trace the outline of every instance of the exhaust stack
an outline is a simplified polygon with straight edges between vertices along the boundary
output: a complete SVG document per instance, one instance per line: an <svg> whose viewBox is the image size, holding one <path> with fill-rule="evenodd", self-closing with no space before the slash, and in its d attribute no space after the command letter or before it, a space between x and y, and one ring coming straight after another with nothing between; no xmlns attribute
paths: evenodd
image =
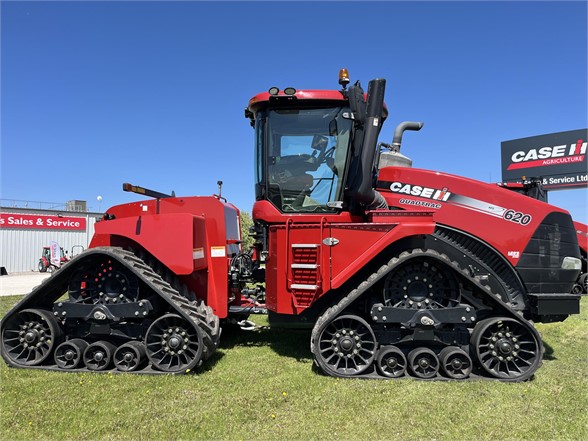
<svg viewBox="0 0 588 441"><path fill-rule="evenodd" d="M422 122L404 121L397 125L394 134L392 143L390 144L381 143L378 162L378 169L391 166L404 167L412 167L412 160L408 157L400 153L401 144L403 135L406 130L418 131L423 127L424 123Z"/></svg>

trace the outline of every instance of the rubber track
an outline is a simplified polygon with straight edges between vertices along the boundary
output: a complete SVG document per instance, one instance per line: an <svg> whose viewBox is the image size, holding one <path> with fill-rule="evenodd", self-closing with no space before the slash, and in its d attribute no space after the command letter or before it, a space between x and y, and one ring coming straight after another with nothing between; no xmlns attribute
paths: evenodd
<svg viewBox="0 0 588 441"><path fill-rule="evenodd" d="M522 309L526 305L523 294L523 285L519 278L513 274L504 258L490 249L487 245L472 237L451 228L438 225L433 234L434 237L447 243L461 252L467 254L473 259L478 261L480 267L487 267L498 278L502 281L506 296L506 301L516 302L520 305L518 309Z"/></svg>
<svg viewBox="0 0 588 441"><path fill-rule="evenodd" d="M445 255L433 250L416 249L411 251L403 252L397 257L392 258L388 263L382 266L335 305L327 309L317 320L311 334L310 348L315 357L319 357L316 342L321 331L326 325L340 315L366 292L390 273L394 269L412 259L420 257L431 257L440 261L451 267L461 276L477 287L480 292L486 293L486 299L493 301L503 311L501 315L507 315L521 323L535 336L540 348L541 360L537 368L541 368L544 348L541 336L532 323L523 318L522 312L513 310L509 305L503 301L500 295L494 293L478 279L470 276L469 272L459 266L457 262L451 260ZM513 382L524 381L528 378L523 377L522 379L495 379L500 381ZM350 376L356 378L373 378L373 375L360 375Z"/></svg>
<svg viewBox="0 0 588 441"><path fill-rule="evenodd" d="M114 254L121 257L118 261L122 263L128 263L127 268L132 270L136 275L146 283L175 309L175 312L179 314L194 325L200 327L203 332L203 359L206 360L212 355L218 346L220 335L220 323L218 318L209 306L206 306L202 300L191 301L184 295L183 295L150 266L142 259L133 253L129 251L111 247L107 249L114 252ZM170 272L168 270L160 272Z"/></svg>
<svg viewBox="0 0 588 441"><path fill-rule="evenodd" d="M190 300L185 296L187 289L182 293L168 282L142 259L132 252L115 247L97 247L85 251L70 261L64 268L53 274L24 298L2 318L4 322L12 315L26 308L48 307L67 290L70 275L77 269L76 264L85 260L94 255L99 258L106 257L113 259L133 273L153 291L169 304L175 313L180 315L202 331L203 343L202 361L208 359L218 347L221 329L219 319L209 306L205 305L202 300ZM10 362L5 358L8 364L14 367L70 371L67 369L61 369L54 365L22 366ZM136 374L157 372L150 369L144 369L139 371L128 372ZM50 292L59 292L57 296L51 297ZM70 370L73 371L86 371L86 368ZM49 306L47 301L52 302ZM34 300L39 300L38 304Z"/></svg>

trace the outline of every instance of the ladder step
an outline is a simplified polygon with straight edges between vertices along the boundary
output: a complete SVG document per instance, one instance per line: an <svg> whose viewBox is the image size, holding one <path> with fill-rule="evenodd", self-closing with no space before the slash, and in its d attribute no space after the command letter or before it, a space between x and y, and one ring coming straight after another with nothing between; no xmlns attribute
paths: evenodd
<svg viewBox="0 0 588 441"><path fill-rule="evenodd" d="M317 269L319 265L315 264L309 264L293 263L295 264L291 264L291 268L296 269Z"/></svg>
<svg viewBox="0 0 588 441"><path fill-rule="evenodd" d="M317 285L299 284L293 284L289 287L292 289L305 290L317 290L318 288L318 286Z"/></svg>

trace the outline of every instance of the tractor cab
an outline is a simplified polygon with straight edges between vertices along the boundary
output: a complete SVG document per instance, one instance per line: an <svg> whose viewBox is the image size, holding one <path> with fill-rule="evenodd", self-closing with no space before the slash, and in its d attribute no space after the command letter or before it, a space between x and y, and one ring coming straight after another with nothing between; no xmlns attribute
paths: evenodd
<svg viewBox="0 0 588 441"><path fill-rule="evenodd" d="M268 201L280 212L287 215L293 213L334 213L348 208L363 181L368 181L369 190L373 191L372 178L377 136L387 112L383 105L383 85L371 96L368 90L367 98L358 82L347 91L346 86L349 81L346 69L341 69L339 83L344 87L340 90L309 90L297 91L291 87L281 91L275 87L252 98L245 112L255 130L255 191L256 201ZM374 121L368 121L369 116L366 110L372 102L379 102L373 116ZM374 133L370 145L364 145L365 136L370 128ZM367 161L361 158L362 150L368 150L371 154Z"/></svg>
<svg viewBox="0 0 588 441"><path fill-rule="evenodd" d="M342 201L346 166L349 151L352 121L344 117L349 114L349 108L344 106L330 106L318 108L288 109L275 108L261 111L256 122L256 177L255 184L257 200L268 200L274 204L277 209L284 213L301 212L332 212L338 207L337 201Z"/></svg>

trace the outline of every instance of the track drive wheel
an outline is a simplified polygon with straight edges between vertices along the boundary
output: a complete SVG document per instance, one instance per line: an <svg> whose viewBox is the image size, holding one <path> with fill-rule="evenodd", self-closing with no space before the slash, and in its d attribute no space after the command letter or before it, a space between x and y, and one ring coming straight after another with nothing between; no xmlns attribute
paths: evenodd
<svg viewBox="0 0 588 441"><path fill-rule="evenodd" d="M438 309L455 306L459 303L459 283L453 271L448 271L446 266L440 262L429 257L418 257L410 260L392 271L386 278L383 291L385 305L408 309Z"/></svg>
<svg viewBox="0 0 588 441"><path fill-rule="evenodd" d="M335 376L346 377L360 374L370 367L376 357L377 344L375 336L369 324L359 316L351 315L344 315L324 324L318 335L316 361L325 373Z"/></svg>
<svg viewBox="0 0 588 441"><path fill-rule="evenodd" d="M386 377L393 378L399 378L406 374L407 361L403 352L397 346L387 346L380 349L377 361L377 365L380 373Z"/></svg>
<svg viewBox="0 0 588 441"><path fill-rule="evenodd" d="M199 365L202 360L204 343L202 330L177 314L167 314L154 321L148 330L145 339L146 353L154 368L164 372L173 373L185 372Z"/></svg>
<svg viewBox="0 0 588 441"><path fill-rule="evenodd" d="M78 269L71 278L68 289L70 301L78 303L95 304L110 304L135 302L138 298L139 286L137 276L112 259L96 260Z"/></svg>
<svg viewBox="0 0 588 441"><path fill-rule="evenodd" d="M470 340L471 350L480 366L490 375L496 378L515 381L521 381L529 379L540 366L542 362L542 346L533 333L517 320L505 317L490 318L480 321L475 327Z"/></svg>
<svg viewBox="0 0 588 441"><path fill-rule="evenodd" d="M74 369L78 367L83 358L83 354L88 346L88 343L82 339L72 339L61 344L56 348L54 358L55 358L55 362L60 369Z"/></svg>
<svg viewBox="0 0 588 441"><path fill-rule="evenodd" d="M52 355L54 349L59 343L61 339L62 333L59 323L52 313L46 310L38 309L25 309L11 316L3 327L2 336L2 348L5 355L9 361L17 365L24 366L35 366L43 363L46 359Z"/></svg>

